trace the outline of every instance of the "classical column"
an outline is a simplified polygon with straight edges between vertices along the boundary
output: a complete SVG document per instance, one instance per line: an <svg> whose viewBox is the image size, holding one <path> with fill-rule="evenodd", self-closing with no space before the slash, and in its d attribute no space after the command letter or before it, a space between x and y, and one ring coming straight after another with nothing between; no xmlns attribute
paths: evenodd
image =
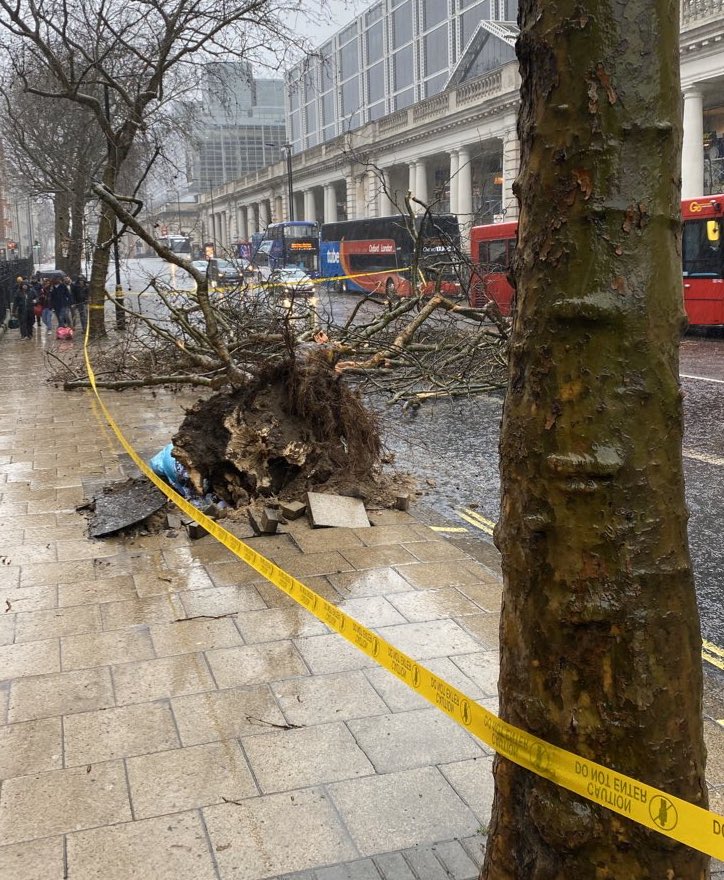
<svg viewBox="0 0 724 880"><path fill-rule="evenodd" d="M252 204L246 207L247 215L249 237L259 231L256 211L255 206Z"/></svg>
<svg viewBox="0 0 724 880"><path fill-rule="evenodd" d="M461 245L464 252L469 252L469 232L472 221L472 174L469 148L460 148L459 155L457 202L457 212L460 224L461 238Z"/></svg>
<svg viewBox="0 0 724 880"><path fill-rule="evenodd" d="M269 205L268 200L265 198L259 202L259 222L261 231L264 231L269 224L270 220L269 213Z"/></svg>
<svg viewBox="0 0 724 880"><path fill-rule="evenodd" d="M427 167L425 161L419 159L416 164L416 184L415 197L426 206L428 204ZM422 206L417 206L417 212L422 214L424 210Z"/></svg>
<svg viewBox="0 0 724 880"><path fill-rule="evenodd" d="M394 197L392 190L390 171L389 169L383 169L380 173L381 178L380 183L380 207L379 216L387 216L397 214L404 210L404 206L395 204Z"/></svg>
<svg viewBox="0 0 724 880"><path fill-rule="evenodd" d="M502 207L504 215L506 221L518 220L518 204L517 199L513 192L513 184L519 172L520 164L520 146L515 128L505 132L503 139L502 174L503 179L502 190Z"/></svg>
<svg viewBox="0 0 724 880"><path fill-rule="evenodd" d="M682 198L693 198L703 195L704 183L703 119L703 95L697 88L688 88L683 91L683 134L682 157Z"/></svg>
<svg viewBox="0 0 724 880"><path fill-rule="evenodd" d="M458 207L457 191L458 183L459 155L458 150L451 150L449 154L450 158L449 185L449 197L450 203L449 207L450 213L457 213Z"/></svg>
<svg viewBox="0 0 724 880"><path fill-rule="evenodd" d="M379 189L380 187L376 171L371 169L364 174L362 180L362 184L364 192L364 202L365 204L364 217L374 217L378 216Z"/></svg>
<svg viewBox="0 0 724 880"><path fill-rule="evenodd" d="M324 223L337 222L337 203L336 190L334 184L328 184L324 186Z"/></svg>
<svg viewBox="0 0 724 880"><path fill-rule="evenodd" d="M316 203L314 191L312 188L304 190L303 196L304 196L304 220L316 220Z"/></svg>
<svg viewBox="0 0 724 880"><path fill-rule="evenodd" d="M249 239L248 210L246 206L237 206L237 225L240 241L248 241Z"/></svg>
<svg viewBox="0 0 724 880"><path fill-rule="evenodd" d="M417 189L417 162L411 161L408 167L408 190L412 197L416 197Z"/></svg>
<svg viewBox="0 0 724 880"><path fill-rule="evenodd" d="M279 222L283 221L284 217L284 199L282 195L276 195L274 198L274 210L275 222Z"/></svg>

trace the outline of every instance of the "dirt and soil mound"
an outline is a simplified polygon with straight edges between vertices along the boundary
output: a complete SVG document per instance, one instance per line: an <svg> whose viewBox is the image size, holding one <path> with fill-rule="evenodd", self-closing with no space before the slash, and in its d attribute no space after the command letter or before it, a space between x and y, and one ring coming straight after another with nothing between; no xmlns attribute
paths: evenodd
<svg viewBox="0 0 724 880"><path fill-rule="evenodd" d="M382 473L383 451L377 419L364 405L358 394L346 384L322 356L278 362L246 386L232 393L220 393L198 403L189 411L173 441L174 457L185 467L194 490L201 495L210 492L237 508L271 496L285 500L301 500L309 489L356 495L371 503L383 506L393 503L396 492L410 487L407 476Z"/></svg>

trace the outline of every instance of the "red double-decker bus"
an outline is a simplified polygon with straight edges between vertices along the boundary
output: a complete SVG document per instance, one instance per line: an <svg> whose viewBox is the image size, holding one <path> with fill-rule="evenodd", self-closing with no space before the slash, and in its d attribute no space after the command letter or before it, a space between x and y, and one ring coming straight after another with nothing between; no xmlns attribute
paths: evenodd
<svg viewBox="0 0 724 880"><path fill-rule="evenodd" d="M682 264L684 305L690 326L724 326L724 194L684 200L682 204ZM489 300L495 301L504 315L509 315L514 291L507 279L516 245L517 221L474 227L470 236L471 256L474 268L471 280L469 297L472 305L479 307Z"/></svg>

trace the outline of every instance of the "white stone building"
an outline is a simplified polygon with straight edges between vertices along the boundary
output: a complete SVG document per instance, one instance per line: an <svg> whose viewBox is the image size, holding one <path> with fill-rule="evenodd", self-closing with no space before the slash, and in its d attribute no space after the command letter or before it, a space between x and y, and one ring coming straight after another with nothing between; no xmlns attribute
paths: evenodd
<svg viewBox="0 0 724 880"><path fill-rule="evenodd" d="M518 209L511 188L519 166L519 150L515 128L520 82L515 60L476 76L479 52L493 40L500 40L508 51L514 39L514 27L501 21L482 22L461 49L463 0L442 0L461 4L448 29L448 60L444 72L446 88L437 90L442 80L424 65L425 11L433 0L407 0L413 11L412 51L415 67L412 87L396 88L394 78L395 45L388 45L384 73L383 115L379 115L377 91L369 91L368 75L378 60L368 64L369 25L365 16L375 9L383 9L385 20L393 23L397 0L383 0L355 20L359 102L357 117L352 125L344 123L346 105L340 88L350 81L343 70L342 51L350 42L351 24L324 46L335 54L340 70L333 69L332 87L327 88L328 68L291 72L290 85L300 89L298 100L289 95L294 217L322 221L393 214L408 190L419 200L458 214L463 228L475 223L515 218ZM684 198L724 190L724 0L683 0L681 24L681 67L684 115L682 190ZM264 229L267 223L289 218L287 162L282 161L217 188L200 203L205 229L221 249ZM337 115L327 124L323 101L332 93ZM402 93L412 88L413 104ZM310 84L316 76L316 98ZM508 11L496 4L498 14Z"/></svg>

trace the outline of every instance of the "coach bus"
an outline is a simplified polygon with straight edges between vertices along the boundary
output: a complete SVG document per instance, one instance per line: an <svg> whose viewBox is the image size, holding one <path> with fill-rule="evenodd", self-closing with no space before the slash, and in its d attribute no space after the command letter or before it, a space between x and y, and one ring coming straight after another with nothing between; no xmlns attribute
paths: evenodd
<svg viewBox="0 0 724 880"><path fill-rule="evenodd" d="M159 238L159 242L175 253L191 255L192 246L190 237L181 235L169 234Z"/></svg>
<svg viewBox="0 0 724 880"><path fill-rule="evenodd" d="M262 239L253 255L253 261L258 271L260 279L267 279L273 270L288 267L302 268L309 276L316 275L318 270L319 240L319 225L313 221L303 220L301 221L289 221L270 224L265 231Z"/></svg>
<svg viewBox="0 0 724 880"><path fill-rule="evenodd" d="M682 264L684 305L689 324L693 326L724 326L724 195L715 195L682 201ZM473 227L470 237L471 258L475 268L472 275L469 296L472 305L480 306L489 300L495 301L504 315L509 315L513 293L508 277L516 244L517 222L504 223Z"/></svg>
<svg viewBox="0 0 724 880"><path fill-rule="evenodd" d="M409 227L410 219L400 215L322 224L320 236L320 277L329 279L337 289L358 293L408 296L412 292L411 273L414 269L415 239ZM450 296L460 295L461 289L459 276L460 233L456 215L446 214L415 218L415 233L421 237L420 257L417 268L419 287L425 293L432 293L438 282L441 293Z"/></svg>

